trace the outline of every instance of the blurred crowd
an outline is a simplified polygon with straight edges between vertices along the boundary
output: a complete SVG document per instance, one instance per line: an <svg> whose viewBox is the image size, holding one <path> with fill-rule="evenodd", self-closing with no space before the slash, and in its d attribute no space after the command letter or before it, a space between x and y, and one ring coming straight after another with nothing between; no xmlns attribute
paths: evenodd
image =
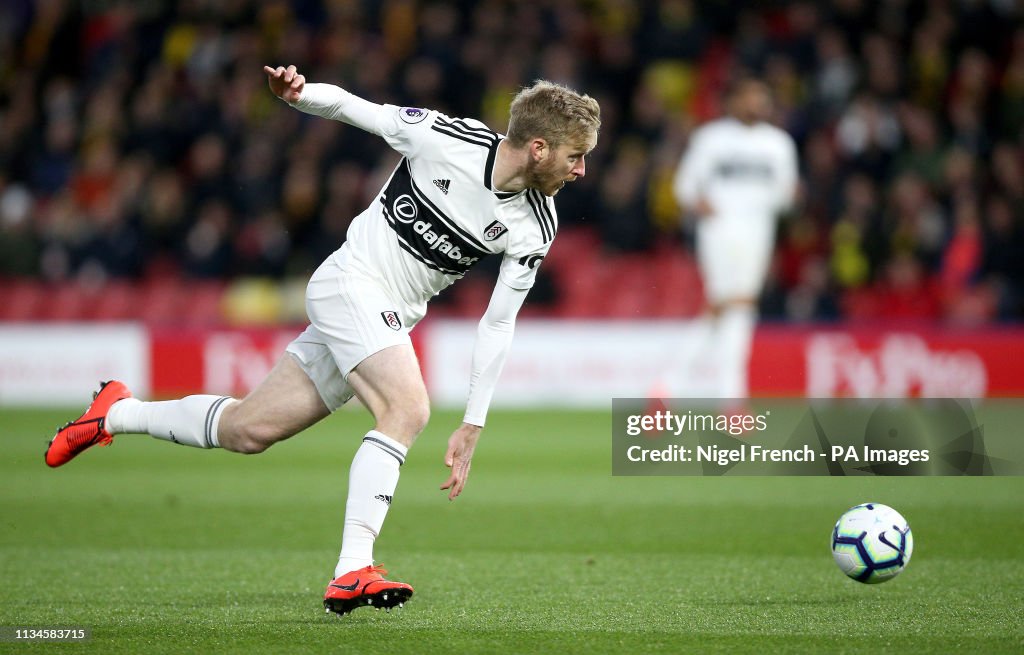
<svg viewBox="0 0 1024 655"><path fill-rule="evenodd" d="M965 322L1024 319L1024 29L1020 4L1011 0L834 0L822 2L559 0L429 2L424 0L5 0L0 8L0 278L93 281L179 276L189 279L302 278L343 242L348 224L369 202L398 159L378 138L292 110L268 92L262 65L294 64L312 81L334 82L373 101L436 108L452 115L477 117L502 132L509 100L519 87L538 77L561 82L598 97L603 109L603 132L584 179L566 187L558 197L561 231L592 233L608 258L691 248L692 224L674 203L671 178L692 127L719 114L721 91L738 69L762 75L777 95L777 122L795 136L801 153L801 200L781 223L777 254L761 307L766 316L794 320L850 318L918 318ZM553 286L546 301L559 301Z"/></svg>

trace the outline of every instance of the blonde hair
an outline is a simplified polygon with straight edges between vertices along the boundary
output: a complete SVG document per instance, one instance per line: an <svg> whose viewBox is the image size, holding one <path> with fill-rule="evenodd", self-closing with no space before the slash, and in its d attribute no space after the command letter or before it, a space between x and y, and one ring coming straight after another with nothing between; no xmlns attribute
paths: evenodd
<svg viewBox="0 0 1024 655"><path fill-rule="evenodd" d="M582 95L564 86L543 80L536 80L531 86L521 90L512 101L510 108L510 120L506 138L513 147L524 147L531 139L539 137L545 139L553 148L572 140L583 140L600 129L600 108L596 100L587 95Z"/></svg>

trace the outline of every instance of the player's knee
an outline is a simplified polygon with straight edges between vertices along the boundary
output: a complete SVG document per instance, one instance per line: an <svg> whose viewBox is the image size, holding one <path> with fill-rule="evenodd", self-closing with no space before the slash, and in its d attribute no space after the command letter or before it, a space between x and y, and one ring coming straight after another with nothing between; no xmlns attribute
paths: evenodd
<svg viewBox="0 0 1024 655"><path fill-rule="evenodd" d="M263 452L276 443L291 436L256 412L244 400L227 406L222 414L218 427L218 438L221 448L243 454L257 454Z"/></svg>
<svg viewBox="0 0 1024 655"><path fill-rule="evenodd" d="M424 401L418 403L411 409L408 417L410 430L412 431L414 436L419 435L426 427L430 418L430 409L429 402Z"/></svg>
<svg viewBox="0 0 1024 655"><path fill-rule="evenodd" d="M255 422L241 422L234 426L232 438L228 443L221 443L224 447L242 454L260 454L282 438L275 428Z"/></svg>
<svg viewBox="0 0 1024 655"><path fill-rule="evenodd" d="M429 421L430 415L430 410L429 403L425 402L407 403L400 411L400 415L399 419L403 426L405 435L413 439L421 433L425 428Z"/></svg>
<svg viewBox="0 0 1024 655"><path fill-rule="evenodd" d="M389 407L387 413L378 422L378 429L406 445L410 446L418 435L425 429L430 417L430 411L429 402L425 400L407 400Z"/></svg>
<svg viewBox="0 0 1024 655"><path fill-rule="evenodd" d="M252 425L247 432L247 442L251 454L257 454L266 450L276 443L286 438L290 435L284 433L279 429L275 427L263 424Z"/></svg>

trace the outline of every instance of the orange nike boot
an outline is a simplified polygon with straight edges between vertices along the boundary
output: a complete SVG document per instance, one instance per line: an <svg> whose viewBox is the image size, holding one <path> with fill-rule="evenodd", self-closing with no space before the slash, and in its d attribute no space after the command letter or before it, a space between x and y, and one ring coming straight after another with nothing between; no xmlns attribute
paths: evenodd
<svg viewBox="0 0 1024 655"><path fill-rule="evenodd" d="M133 396L125 384L119 381L113 380L101 383L100 389L93 394L93 401L83 414L77 419L68 423L57 431L50 443L45 454L45 461L51 467L57 467L66 463L83 451L96 444L109 445L114 437L105 428L106 415L114 402Z"/></svg>
<svg viewBox="0 0 1024 655"><path fill-rule="evenodd" d="M328 585L324 599L325 612L334 612L342 616L360 606L371 606L389 611L394 606L402 607L413 595L413 588L408 584L389 581L382 577L388 573L382 566L371 565L345 574L335 579Z"/></svg>

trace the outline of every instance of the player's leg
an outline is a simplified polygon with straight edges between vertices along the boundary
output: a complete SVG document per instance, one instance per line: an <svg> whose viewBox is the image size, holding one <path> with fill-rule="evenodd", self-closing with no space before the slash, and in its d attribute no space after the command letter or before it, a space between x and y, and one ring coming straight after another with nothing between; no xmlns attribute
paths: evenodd
<svg viewBox="0 0 1024 655"><path fill-rule="evenodd" d="M350 468L341 551L334 572L335 578L328 586L324 601L326 610L344 614L363 604L387 608L402 604L413 595L411 585L384 579L386 571L373 565L373 547L385 520L397 487L401 467L412 443L425 426L429 416L429 404L419 365L411 344L402 343L387 347L368 356L350 372L347 383L375 418L375 428L366 434L354 457Z"/></svg>
<svg viewBox="0 0 1024 655"><path fill-rule="evenodd" d="M697 350L699 360L697 368L707 376L706 391L709 397L726 398L723 382L724 359L729 357L719 331L721 311L724 300L731 292L730 247L727 241L728 235L724 230L719 219L707 219L698 225L696 243L697 262L702 284L705 303L705 309L700 321L699 336L701 343Z"/></svg>
<svg viewBox="0 0 1024 655"><path fill-rule="evenodd" d="M240 402L230 404L224 409L219 426L219 440L221 447L236 452L250 454L262 452L274 444L295 435L329 415L332 410L328 408L310 377L300 366L294 355L289 352L284 354L261 384Z"/></svg>
<svg viewBox="0 0 1024 655"><path fill-rule="evenodd" d="M329 412L314 385L290 354L285 354L264 381L240 403L229 397L203 394L170 401L146 402L133 398L123 383L116 381L105 384L83 416L60 429L47 450L46 459L51 466L59 466L92 445L109 443L114 435L126 433L147 434L159 439L200 448L222 447L237 452L260 453L274 443L291 436L326 416Z"/></svg>
<svg viewBox="0 0 1024 655"><path fill-rule="evenodd" d="M289 353L282 356L268 375L244 400L238 401L226 396L196 395L177 400L156 402L141 402L132 398L115 403L108 416L108 429L113 433L140 433L186 445L203 448L220 447L236 452L249 454L262 452L272 445L297 433L329 414L314 385Z"/></svg>
<svg viewBox="0 0 1024 655"><path fill-rule="evenodd" d="M705 226L698 234L698 259L708 305L707 322L711 345L708 351L714 354L716 372L715 396L742 405L749 394L748 383L749 360L757 316L757 299L764 281L771 254L771 236L760 228L724 220L718 224Z"/></svg>
<svg viewBox="0 0 1024 655"><path fill-rule="evenodd" d="M756 300L749 297L738 297L720 303L713 309L716 350L719 366L718 387L719 397L737 400L740 405L749 395L748 373L750 356L757 315Z"/></svg>
<svg viewBox="0 0 1024 655"><path fill-rule="evenodd" d="M343 614L360 605L390 606L405 601L412 593L412 587L382 579L382 570L373 566L373 544L379 534L397 486L400 468L411 444L426 422L429 410L425 388L409 335L409 321L399 313L400 306L375 282L350 271L344 271L331 258L314 273L307 288L306 309L312 323L297 354L329 406L341 406L330 398L347 398L355 392L375 416L377 425L364 436L351 464L342 547L334 578L325 592L325 608Z"/></svg>
<svg viewBox="0 0 1024 655"><path fill-rule="evenodd" d="M375 428L366 435L351 464L342 546L335 572L336 577L372 564L374 542L379 534L396 489L400 472L409 448L427 423L429 416L429 401L416 356L411 344L390 346L369 356L349 373L348 383L375 418Z"/></svg>
<svg viewBox="0 0 1024 655"><path fill-rule="evenodd" d="M375 417L375 428L366 434L351 463L341 551L335 570L335 578L330 584L325 595L325 609L343 614L361 605L372 605L387 608L402 604L412 596L413 588L407 584L385 580L386 571L373 565L373 545L381 530L397 486L401 466L412 443L425 426L429 417L429 402L417 359L411 344L397 344L371 354L350 372L347 383Z"/></svg>
<svg viewBox="0 0 1024 655"><path fill-rule="evenodd" d="M751 238L736 246L738 262L733 268L733 273L723 285L716 299L715 314L715 331L720 365L719 386L720 397L737 400L737 406L745 409L745 401L749 395L749 363L758 315L757 303L769 266L772 246L770 238L760 239Z"/></svg>

